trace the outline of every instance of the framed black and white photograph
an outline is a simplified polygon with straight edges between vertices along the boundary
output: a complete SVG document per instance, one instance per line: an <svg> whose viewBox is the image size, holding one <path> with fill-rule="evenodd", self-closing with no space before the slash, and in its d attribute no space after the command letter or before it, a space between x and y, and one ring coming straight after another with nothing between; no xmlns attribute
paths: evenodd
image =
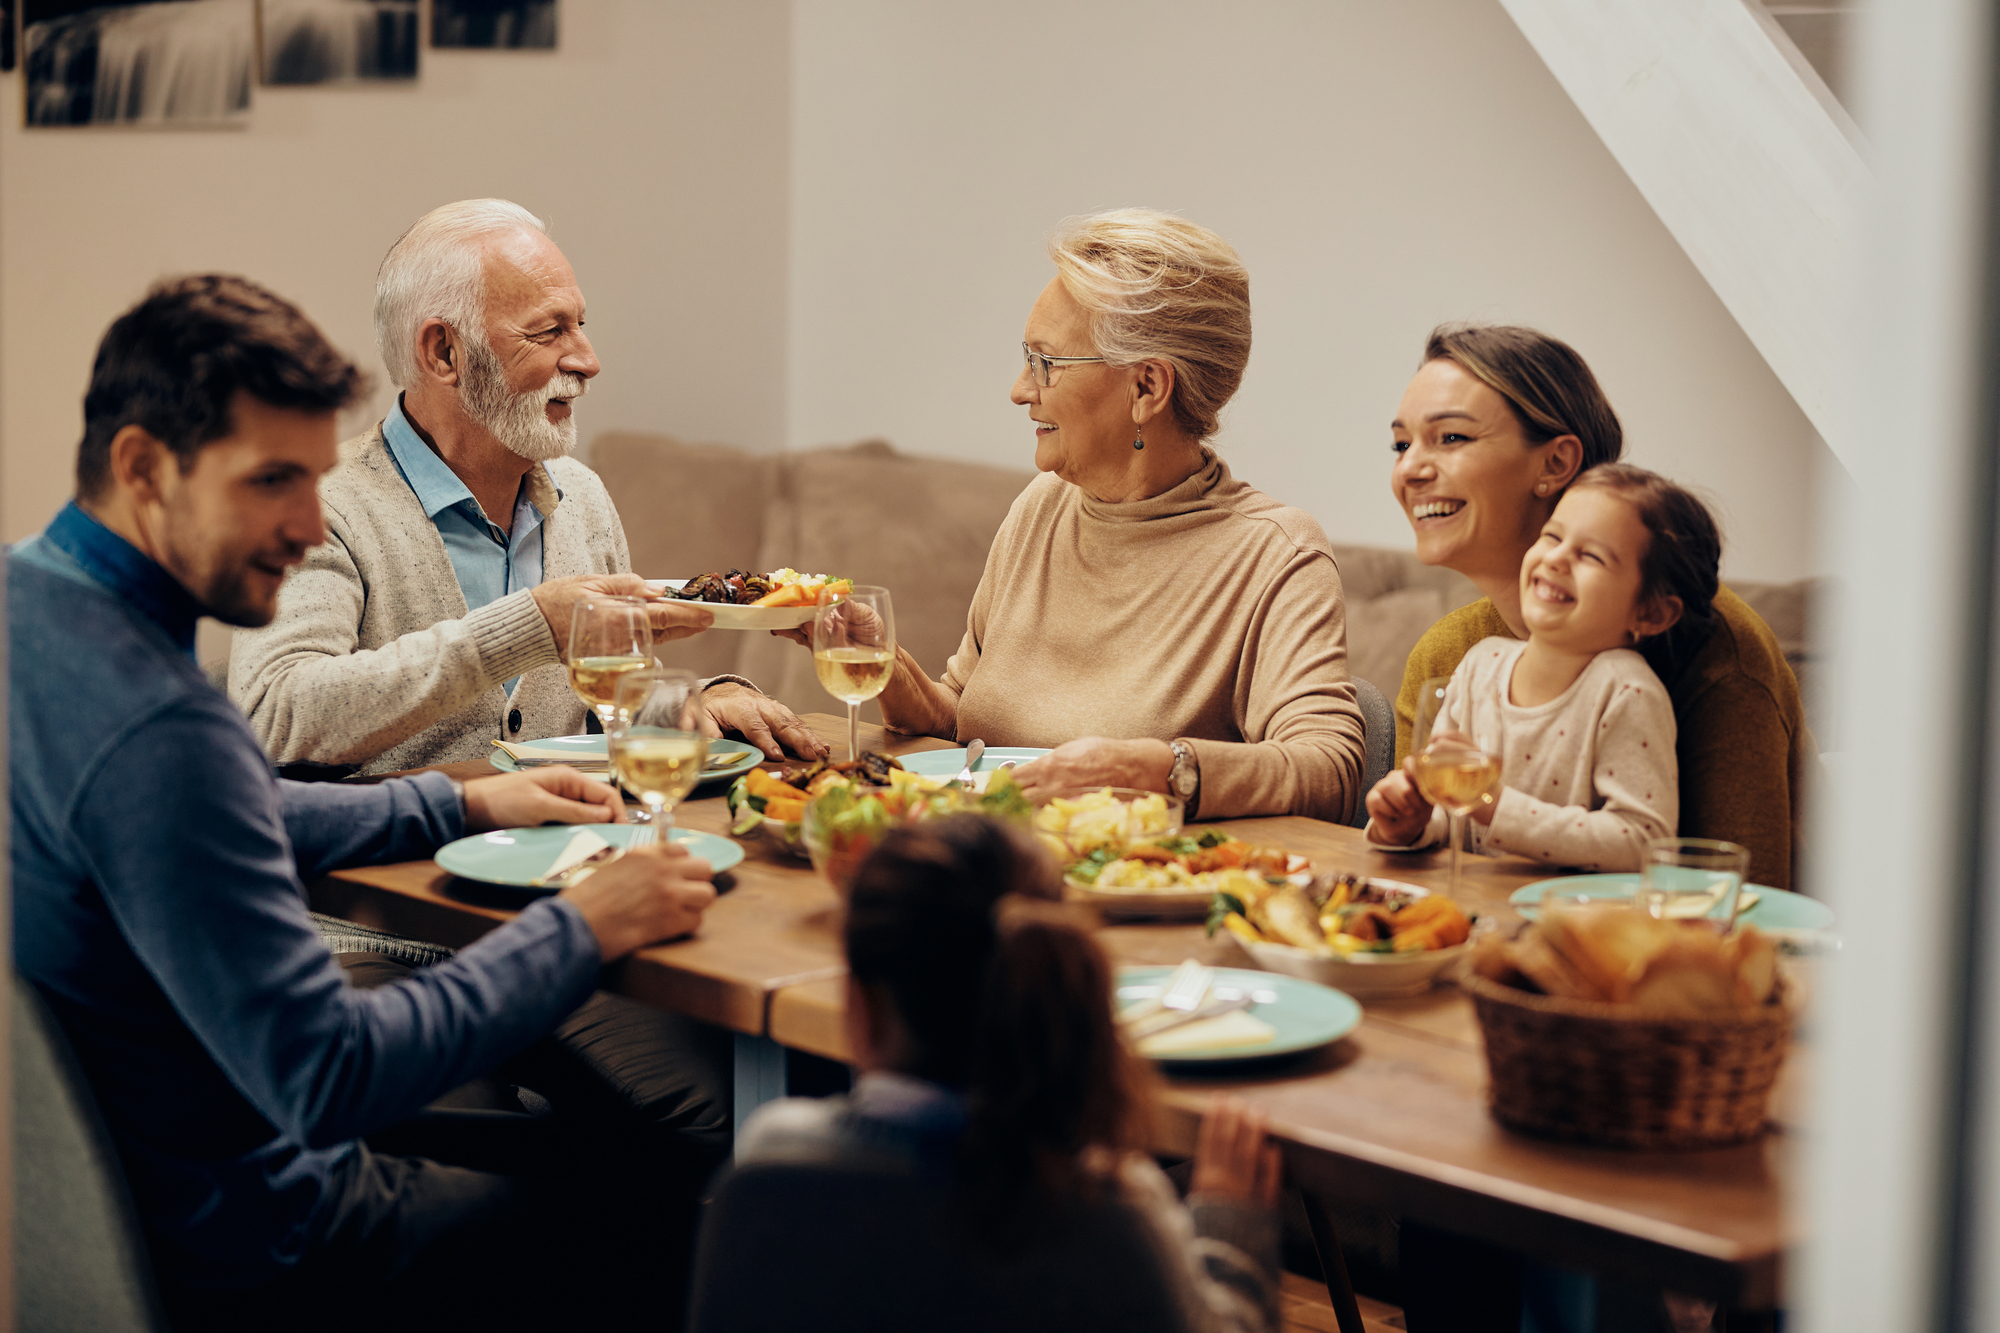
<svg viewBox="0 0 2000 1333"><path fill-rule="evenodd" d="M557 44L557 0L433 0L432 46L439 48L523 48L554 49Z"/></svg>
<svg viewBox="0 0 2000 1333"><path fill-rule="evenodd" d="M419 19L417 0L260 0L261 77L266 85L294 85L415 80L418 69Z"/></svg>
<svg viewBox="0 0 2000 1333"><path fill-rule="evenodd" d="M253 0L134 0L109 4L78 0L22 0L22 61L26 77L28 126L113 125L199 126L241 123L248 115L254 70L255 23Z"/></svg>

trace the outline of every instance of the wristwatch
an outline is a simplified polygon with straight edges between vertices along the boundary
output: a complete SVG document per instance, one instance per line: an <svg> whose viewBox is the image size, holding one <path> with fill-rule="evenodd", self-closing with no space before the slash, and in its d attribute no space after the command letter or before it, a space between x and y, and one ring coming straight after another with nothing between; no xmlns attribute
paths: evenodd
<svg viewBox="0 0 2000 1333"><path fill-rule="evenodd" d="M1198 806L1200 786L1198 759L1191 745L1177 738L1169 743L1174 758L1168 777L1168 788L1170 793L1184 803L1184 820L1194 820Z"/></svg>

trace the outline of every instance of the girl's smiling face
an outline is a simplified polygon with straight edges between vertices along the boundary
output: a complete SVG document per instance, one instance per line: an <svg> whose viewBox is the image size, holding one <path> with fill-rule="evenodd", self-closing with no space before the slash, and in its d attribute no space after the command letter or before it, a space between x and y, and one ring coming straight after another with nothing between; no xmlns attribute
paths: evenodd
<svg viewBox="0 0 2000 1333"><path fill-rule="evenodd" d="M1635 505L1611 489L1586 485L1566 491L1522 562L1520 572L1521 608L1531 639L1565 653L1590 654L1632 644L1668 628L1681 614L1678 597L1643 598L1643 564L1651 536Z"/></svg>

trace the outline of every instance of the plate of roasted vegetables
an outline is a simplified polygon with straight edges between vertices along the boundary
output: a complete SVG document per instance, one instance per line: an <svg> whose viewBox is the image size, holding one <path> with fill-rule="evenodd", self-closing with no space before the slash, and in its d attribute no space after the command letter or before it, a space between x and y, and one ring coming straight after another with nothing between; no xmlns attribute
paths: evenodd
<svg viewBox="0 0 2000 1333"><path fill-rule="evenodd" d="M1420 994L1468 950L1474 921L1446 895L1398 881L1338 873L1314 878L1305 884L1264 878L1215 893L1210 909L1209 930L1225 929L1238 940L1260 968L1312 980L1366 998L1397 998Z"/></svg>
<svg viewBox="0 0 2000 1333"><path fill-rule="evenodd" d="M689 579L647 580L657 598L704 603L713 614L713 628L735 630L794 629L813 621L822 591L840 592L852 588L851 580L819 574L804 574L788 567L768 574L752 574L734 568Z"/></svg>
<svg viewBox="0 0 2000 1333"><path fill-rule="evenodd" d="M1275 884L1310 882L1310 861L1282 850L1250 843L1210 828L1192 836L1179 833L1102 844L1065 862L1065 880L1071 899L1093 904L1111 916L1140 916L1200 920L1219 894L1255 896Z"/></svg>

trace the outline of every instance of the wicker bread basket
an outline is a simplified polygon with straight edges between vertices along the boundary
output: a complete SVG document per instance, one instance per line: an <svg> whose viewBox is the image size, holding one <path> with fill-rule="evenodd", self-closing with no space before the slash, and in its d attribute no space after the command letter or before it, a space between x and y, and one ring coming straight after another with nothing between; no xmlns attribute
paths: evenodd
<svg viewBox="0 0 2000 1333"><path fill-rule="evenodd" d="M1694 1149L1739 1143L1757 1137L1765 1129L1767 1101L1788 1049L1795 1013L1782 984L1772 1004L1712 1018L1667 1017L1628 1005L1561 999L1520 990L1467 971L1460 984L1472 997L1486 1040L1492 1113L1504 1126L1534 1135L1634 1149Z"/></svg>

